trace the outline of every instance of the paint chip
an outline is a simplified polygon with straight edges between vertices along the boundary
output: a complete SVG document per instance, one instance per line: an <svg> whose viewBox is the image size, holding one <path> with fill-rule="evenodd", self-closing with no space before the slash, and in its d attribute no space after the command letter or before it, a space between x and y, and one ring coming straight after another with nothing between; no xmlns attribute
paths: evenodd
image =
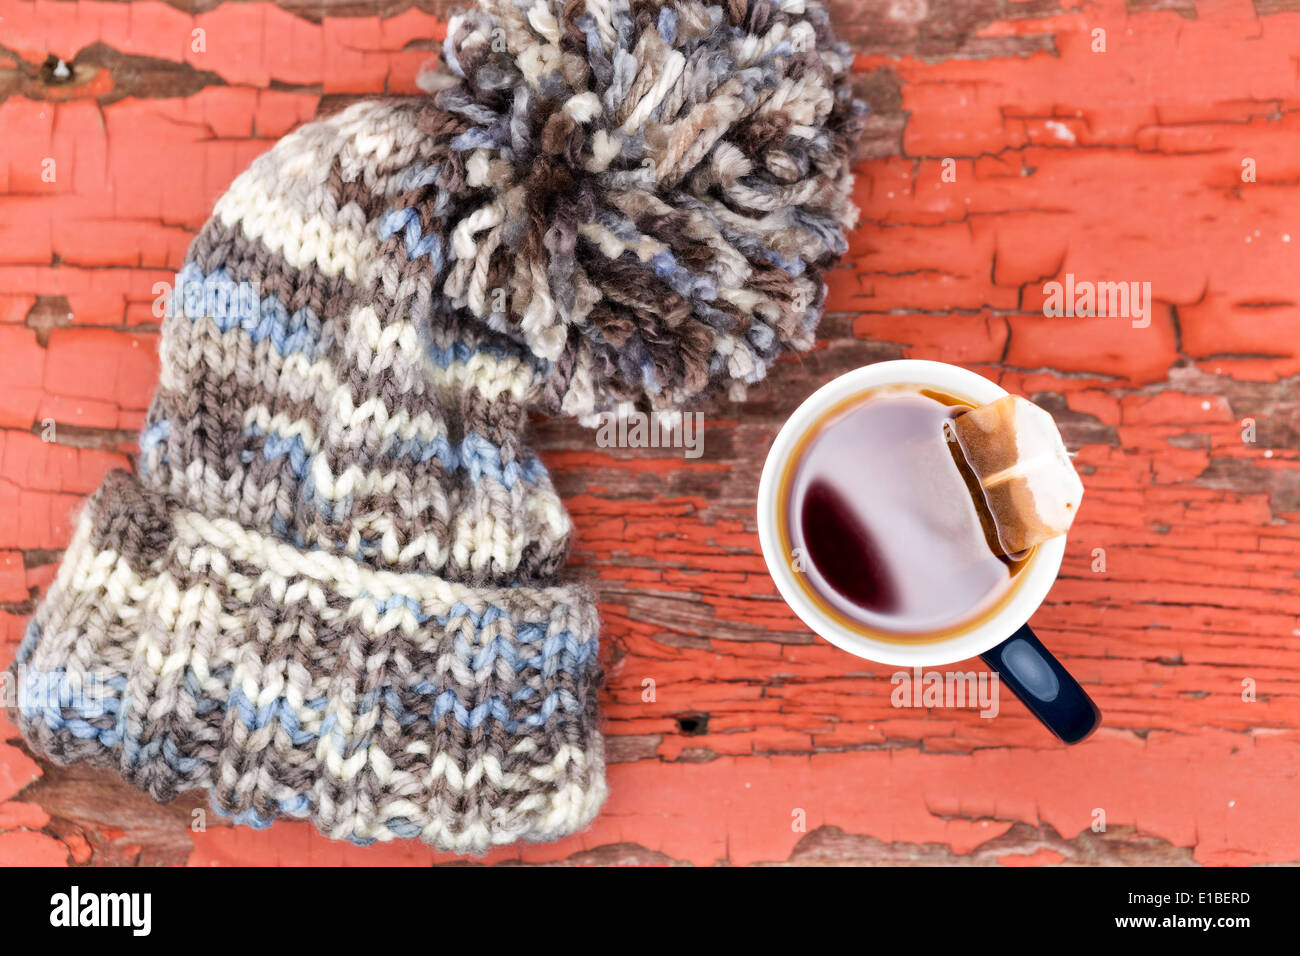
<svg viewBox="0 0 1300 956"><path fill-rule="evenodd" d="M1075 135L1069 127L1063 123L1053 120L1045 121L1046 128L1054 133L1055 137L1059 140L1070 143L1074 143L1077 141Z"/></svg>

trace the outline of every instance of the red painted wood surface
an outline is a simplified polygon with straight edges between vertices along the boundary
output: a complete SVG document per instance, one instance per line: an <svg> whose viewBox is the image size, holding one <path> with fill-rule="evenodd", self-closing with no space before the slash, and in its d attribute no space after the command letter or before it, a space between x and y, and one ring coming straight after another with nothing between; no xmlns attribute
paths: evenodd
<svg viewBox="0 0 1300 956"><path fill-rule="evenodd" d="M1296 279L1300 247L1300 5L1282 0L836 2L833 14L858 53L859 88L874 108L856 190L863 214L849 260L834 274L822 346L782 362L749 403L710 408L703 457L689 462L664 451L605 450L573 423L543 422L536 437L579 528L573 564L600 589L611 799L591 829L557 844L498 850L487 861L696 863L936 862L967 865L1300 863L1300 355ZM414 75L443 35L443 2L0 2L0 662L8 660L70 534L70 515L110 467L127 464L157 372L153 284L168 281L214 201L242 167L295 125L364 93L415 92ZM1011 699L991 721L970 709L894 709L888 668L853 659L811 635L778 598L759 555L752 510L761 458L781 422L816 386L857 365L903 355L961 363L1043 403L1057 415L1088 487L1058 585L1032 622L1103 707L1107 725L1081 747L1061 748ZM33 761L10 724L0 722L0 863L411 863L451 859L410 841L363 849L332 843L300 824L256 832L194 822L197 796L161 807L105 774ZM1148 328L1117 318L1044 318L1043 283L1070 273L1080 280L1150 282L1155 303ZM67 81L54 75L51 55L72 65Z"/></svg>

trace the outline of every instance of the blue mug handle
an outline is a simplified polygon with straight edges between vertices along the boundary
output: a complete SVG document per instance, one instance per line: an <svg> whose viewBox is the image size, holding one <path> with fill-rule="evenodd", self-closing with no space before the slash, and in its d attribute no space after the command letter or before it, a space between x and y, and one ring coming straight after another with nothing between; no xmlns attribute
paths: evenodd
<svg viewBox="0 0 1300 956"><path fill-rule="evenodd" d="M1101 723L1101 714L1096 705L1079 684L1046 648L1026 624L1000 644L981 655L982 659L1044 725L1066 744L1079 743L1088 737Z"/></svg>

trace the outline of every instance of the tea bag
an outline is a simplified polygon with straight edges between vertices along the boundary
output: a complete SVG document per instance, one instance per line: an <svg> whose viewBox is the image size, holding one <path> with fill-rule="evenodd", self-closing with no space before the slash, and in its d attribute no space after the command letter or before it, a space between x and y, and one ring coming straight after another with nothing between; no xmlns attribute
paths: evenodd
<svg viewBox="0 0 1300 956"><path fill-rule="evenodd" d="M1067 453L1054 420L1046 410L1021 397L1009 395L987 405L963 413L950 423L964 458L981 487L1003 554L1015 555L1069 530L1080 503L1084 489Z"/></svg>

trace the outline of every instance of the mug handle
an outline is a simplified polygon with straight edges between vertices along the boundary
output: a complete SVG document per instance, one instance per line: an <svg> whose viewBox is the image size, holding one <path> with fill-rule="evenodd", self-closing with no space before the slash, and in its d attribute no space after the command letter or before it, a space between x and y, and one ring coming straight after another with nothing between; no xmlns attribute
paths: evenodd
<svg viewBox="0 0 1300 956"><path fill-rule="evenodd" d="M1026 624L1000 644L981 655L982 659L1044 725L1066 744L1079 743L1088 737L1101 723L1101 714L1096 705L1080 685L1045 647Z"/></svg>

